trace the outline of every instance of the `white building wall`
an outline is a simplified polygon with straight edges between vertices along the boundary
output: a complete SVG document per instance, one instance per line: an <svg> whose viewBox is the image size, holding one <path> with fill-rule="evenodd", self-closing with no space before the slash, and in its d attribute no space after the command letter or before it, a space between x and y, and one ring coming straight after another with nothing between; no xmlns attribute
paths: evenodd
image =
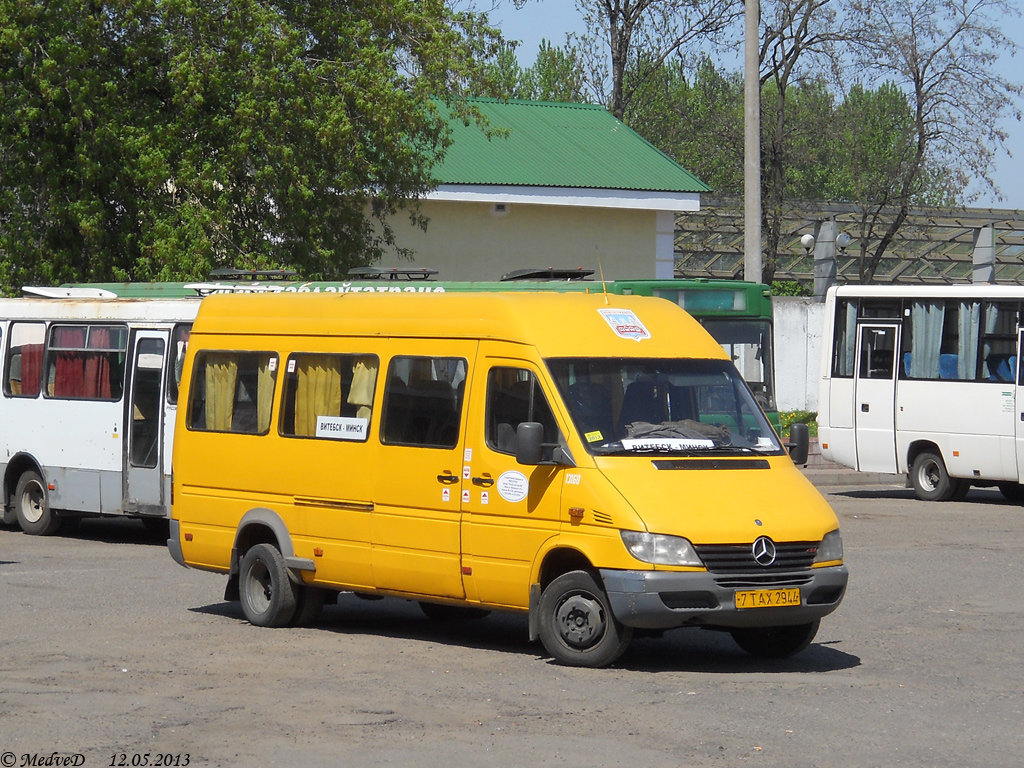
<svg viewBox="0 0 1024 768"><path fill-rule="evenodd" d="M824 310L824 305L810 298L792 297L773 297L775 340L777 403L780 411L805 410L817 412L819 366Z"/></svg>

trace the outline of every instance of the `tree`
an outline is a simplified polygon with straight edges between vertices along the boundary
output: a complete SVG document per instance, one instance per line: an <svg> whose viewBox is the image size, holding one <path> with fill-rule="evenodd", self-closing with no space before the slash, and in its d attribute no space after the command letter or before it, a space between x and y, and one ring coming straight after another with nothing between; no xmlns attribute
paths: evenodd
<svg viewBox="0 0 1024 768"><path fill-rule="evenodd" d="M761 281L769 284L773 281L780 241L787 187L787 172L796 159L793 154L794 136L788 121L789 91L792 84L799 81L810 59L820 62L840 36L835 27L835 15L829 0L774 0L764 4L768 7L762 17L763 30L759 54L762 113L762 218L765 240L763 256ZM824 89L819 89L817 96L825 96ZM803 95L810 93L804 88Z"/></svg>
<svg viewBox="0 0 1024 768"><path fill-rule="evenodd" d="M890 81L904 92L912 115L914 147L901 166L901 172L882 196L864 206L861 248L874 243L862 259L860 280L870 283L884 254L906 219L913 202L942 169L938 182L953 196L960 197L974 179L994 190L991 173L996 150L1004 146L1005 132L999 128L1001 116L1013 112L1021 120L1013 100L1022 93L1022 86L999 76L992 65L1002 50L1014 52L1018 45L1002 32L1004 17L1021 14L1011 0L850 0L850 14L856 28L854 64L864 73ZM880 215L884 208L894 209L896 214L883 220Z"/></svg>
<svg viewBox="0 0 1024 768"><path fill-rule="evenodd" d="M215 266L294 267L310 278L340 276L353 264L368 263L394 240L387 218L403 208L418 220L414 200L433 185L431 169L447 149L447 125L434 105L435 97L453 103L458 114L461 95L489 89L483 65L497 53L500 37L479 14L453 10L444 0L262 3L258 0L107 0L0 0L0 281L7 292L25 282L53 283L71 280L196 278Z"/></svg>
<svg viewBox="0 0 1024 768"><path fill-rule="evenodd" d="M734 0L576 0L576 5L589 31L580 37L589 72L590 86L598 101L605 103L616 118L623 119L636 90L658 71L671 56L682 54L690 49L721 42L726 32L742 10L742 4ZM635 65L627 88L626 70L631 60ZM604 65L610 50L610 69ZM611 80L609 93L606 82L609 71Z"/></svg>
<svg viewBox="0 0 1024 768"><path fill-rule="evenodd" d="M576 48L568 44L566 48L556 47L542 39L534 64L524 69L519 65L515 53L515 44L505 44L493 62L487 65L486 71L496 86L499 94L506 98L560 102L587 102L583 67Z"/></svg>

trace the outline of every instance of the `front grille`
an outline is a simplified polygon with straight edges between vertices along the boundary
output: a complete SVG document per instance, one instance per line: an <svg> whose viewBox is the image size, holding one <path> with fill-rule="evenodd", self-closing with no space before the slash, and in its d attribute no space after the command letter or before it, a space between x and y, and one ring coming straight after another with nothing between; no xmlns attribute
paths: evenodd
<svg viewBox="0 0 1024 768"><path fill-rule="evenodd" d="M708 570L715 573L756 573L768 571L797 570L810 568L817 553L819 542L792 542L780 543L776 542L776 559L770 566L764 567L756 562L753 555L752 544L702 545L694 547Z"/></svg>
<svg viewBox="0 0 1024 768"><path fill-rule="evenodd" d="M801 587L811 583L814 578L809 574L802 574L782 573L774 574L770 572L763 574L747 574L731 576L716 577L714 581L720 587L726 589L777 589Z"/></svg>

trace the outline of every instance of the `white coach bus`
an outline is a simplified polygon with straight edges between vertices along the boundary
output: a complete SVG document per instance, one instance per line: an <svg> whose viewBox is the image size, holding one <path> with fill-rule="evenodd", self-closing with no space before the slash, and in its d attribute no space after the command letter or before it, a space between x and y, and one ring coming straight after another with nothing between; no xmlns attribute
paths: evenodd
<svg viewBox="0 0 1024 768"><path fill-rule="evenodd" d="M65 292L50 298L0 299L0 344L3 352L0 400L0 476L3 482L4 523L19 525L27 534L54 534L66 520L88 515L129 515L162 525L169 515L170 459L178 380L176 369L199 305L199 300L136 300L80 298L90 292Z"/></svg>
<svg viewBox="0 0 1024 768"><path fill-rule="evenodd" d="M885 473L907 473L917 496L925 501L961 498L972 485L998 487L1008 499L1024 499L1024 381L1019 372L1024 286L961 285L957 286L833 287L826 295L819 397L819 438L824 458L858 470Z"/></svg>

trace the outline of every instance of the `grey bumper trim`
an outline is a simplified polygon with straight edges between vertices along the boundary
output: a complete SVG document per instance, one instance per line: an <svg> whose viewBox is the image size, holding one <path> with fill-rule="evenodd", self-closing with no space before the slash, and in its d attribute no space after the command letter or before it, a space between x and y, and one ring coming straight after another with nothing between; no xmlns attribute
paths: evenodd
<svg viewBox="0 0 1024 768"><path fill-rule="evenodd" d="M184 558L181 546L179 521L172 518L169 521L169 537L167 541L168 550L173 560L180 565L187 568L188 567Z"/></svg>
<svg viewBox="0 0 1024 768"><path fill-rule="evenodd" d="M801 606L746 609L737 609L734 604L735 586L722 586L719 581L735 581L735 577L722 577L706 571L685 572L633 571L601 569L600 573L615 617L625 625L644 629L666 629L684 626L741 627L776 626L808 623L835 611L843 598L848 580L848 569L843 565L776 574L780 587L800 586ZM764 584L741 589L771 589L774 585ZM803 584L786 583L788 579L799 579Z"/></svg>

